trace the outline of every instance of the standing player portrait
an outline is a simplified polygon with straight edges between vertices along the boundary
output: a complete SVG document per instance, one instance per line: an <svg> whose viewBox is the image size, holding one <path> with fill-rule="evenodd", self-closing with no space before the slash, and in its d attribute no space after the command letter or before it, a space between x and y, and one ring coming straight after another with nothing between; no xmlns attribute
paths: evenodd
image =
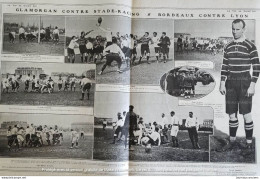
<svg viewBox="0 0 260 179"><path fill-rule="evenodd" d="M244 34L246 27L245 22L241 19L237 19L232 22L232 32L234 39L229 43L225 46L224 51L223 62L221 72L220 93L226 96L226 112L229 116L229 133L230 139L226 146L223 147L223 151L230 150L236 145L236 136L237 130L239 126L238 117L237 113L243 115L244 121L244 125L246 137L246 143L245 150L243 150L243 154L253 152L252 142L253 130L254 125L251 113L252 105L252 98L255 93L255 85L257 81L259 75L260 69L258 54L256 47L251 41L247 40ZM251 67L253 70L252 74L250 74Z"/></svg>

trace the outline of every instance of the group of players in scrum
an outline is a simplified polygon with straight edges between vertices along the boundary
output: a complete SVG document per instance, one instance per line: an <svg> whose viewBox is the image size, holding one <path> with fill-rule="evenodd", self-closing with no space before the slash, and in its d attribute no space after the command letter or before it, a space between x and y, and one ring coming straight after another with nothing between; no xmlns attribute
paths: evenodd
<svg viewBox="0 0 260 179"><path fill-rule="evenodd" d="M9 151L13 148L17 150L18 148L18 150L24 147L41 147L45 145L49 146L53 145L62 145L63 139L63 129L58 127L56 124L53 129L53 127L48 127L47 125L41 126L42 125L36 126L32 124L25 127L27 128L22 127L18 127L18 125L14 125L13 127L9 126L7 130L7 142ZM76 130L72 129L71 130L71 147L69 148L78 148L78 142L80 138L84 138L84 133L83 128L80 132L77 128Z"/></svg>
<svg viewBox="0 0 260 179"><path fill-rule="evenodd" d="M159 146L163 144L169 143L168 132L170 132L171 139L172 143L172 147L179 147L179 142L178 137L179 127L183 124L177 116L176 116L174 111L170 111L170 123L163 112L159 123L155 121L153 123L145 124L143 118L133 112L133 108L134 107L130 106L130 112L126 113L124 110L123 115L119 112L117 115L117 120L113 121L112 122L114 133L114 139L112 143L113 145L117 141L121 141L123 136L125 137L125 150L127 147L127 138L129 133L129 150L135 150L131 147L131 143L144 146L146 152L150 152L151 146ZM189 116L186 120L185 126L188 130L189 135L192 145L194 149L200 149L198 142L198 135L197 131L199 126L197 119L193 114L193 112L189 112ZM106 118L103 121L103 130L105 130L107 123Z"/></svg>
<svg viewBox="0 0 260 179"><path fill-rule="evenodd" d="M58 85L58 89L59 93L63 87L63 91L68 91L70 87L70 91L74 91L75 93L76 88L76 84L79 83L80 88L82 92L82 96L81 101L82 99L83 101L85 92L87 92L87 94L88 100L92 81L83 75L81 80L77 79L74 75L69 76L64 80L60 75L56 82L50 77L44 76L40 78L38 78L34 75L32 75L32 79L30 74L29 73L23 81L22 79L22 75L16 76L16 74L15 74L11 77L7 74L6 78L3 78L2 83L3 91L1 92L5 93L9 93L9 89L11 89L11 92L17 92L20 87L20 83L24 82L25 86L24 92L33 92L44 93L44 92L53 93L54 91L54 84L57 83ZM31 85L31 91L29 89ZM64 88L63 86L64 83Z"/></svg>
<svg viewBox="0 0 260 179"><path fill-rule="evenodd" d="M93 30L86 32L82 31L80 37L72 36L69 44L67 50L68 57L68 61L74 63L75 61L75 53L74 49L78 47L81 55L81 62L91 62L94 58L94 63L96 63L98 58L101 60L106 57L106 62L99 73L100 76L107 66L111 65L112 61L116 61L118 65L118 72L122 73L121 69L122 62L126 62L127 67L135 65L135 61L137 57L137 46L141 43L141 53L138 64L140 64L142 59L146 58L148 64L150 64L149 57L150 59L150 44L152 44L154 48L157 64L162 56L165 64L169 58L169 48L171 44L170 37L166 36L166 32L162 32L161 36L158 35L157 32L153 32L153 36L149 38L149 32L145 32L145 34L140 38L137 37L137 35L130 34L122 35L121 37L118 31L115 36L112 36L112 32L108 29L101 28L99 23L98 28L106 33L106 37L97 36L94 40L90 37L86 37L95 30Z"/></svg>
<svg viewBox="0 0 260 179"><path fill-rule="evenodd" d="M54 30L50 31L52 30L48 27L46 28L42 28L40 31L40 42L44 42L42 41L48 42L52 40L54 44L58 44L59 42L59 32L60 34L58 27L56 26ZM39 37L39 31L37 30L32 30L29 28L26 29L22 26L21 26L18 31L18 36L20 44L22 39L23 40L28 43L33 41ZM9 33L8 35L9 37L9 42L13 44L16 38L16 33L15 29L12 28Z"/></svg>

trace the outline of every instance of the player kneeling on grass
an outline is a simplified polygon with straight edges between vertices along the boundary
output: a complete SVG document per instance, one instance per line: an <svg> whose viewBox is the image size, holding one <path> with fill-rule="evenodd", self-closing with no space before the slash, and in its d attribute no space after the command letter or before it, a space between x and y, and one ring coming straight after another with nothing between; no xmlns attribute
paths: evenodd
<svg viewBox="0 0 260 179"><path fill-rule="evenodd" d="M111 66L111 63L114 61L116 61L118 65L118 69L117 72L122 73L122 71L120 70L122 62L122 58L123 59L125 58L124 54L120 48L117 44L117 40L116 37L112 37L112 45L109 46L105 48L103 53L106 57L106 62L103 66L101 70L98 74L101 75L107 66L107 65Z"/></svg>
<svg viewBox="0 0 260 179"><path fill-rule="evenodd" d="M145 135L147 136L143 137L141 141L142 145L147 146L149 144L153 145L154 146L160 146L161 142L161 137L158 131L159 131L159 129L157 126L155 129L156 130L151 133L152 134Z"/></svg>
<svg viewBox="0 0 260 179"><path fill-rule="evenodd" d="M78 148L78 144L79 136L78 132L72 129L71 130L71 147L69 148L73 149L74 147L74 142L76 144L75 147L76 148Z"/></svg>
<svg viewBox="0 0 260 179"><path fill-rule="evenodd" d="M79 47L79 44L75 41L79 40L74 36L72 36L71 40L67 49L68 56L68 60L70 64L70 60L71 58L73 64L75 61L75 53L74 48Z"/></svg>
<svg viewBox="0 0 260 179"><path fill-rule="evenodd" d="M87 99L89 100L90 95L91 81L91 80L86 77L83 75L82 74L82 79L80 83L81 88L80 86L81 90L82 88L82 98L79 100L84 100L84 96L86 91L87 91Z"/></svg>

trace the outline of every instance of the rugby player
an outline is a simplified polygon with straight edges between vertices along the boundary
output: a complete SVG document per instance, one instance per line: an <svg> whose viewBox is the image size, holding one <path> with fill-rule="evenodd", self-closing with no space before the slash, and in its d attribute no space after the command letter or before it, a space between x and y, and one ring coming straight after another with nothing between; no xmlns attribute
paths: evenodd
<svg viewBox="0 0 260 179"><path fill-rule="evenodd" d="M160 37L157 36L157 32L153 32L152 43L154 47L156 57L157 63L159 62L159 58L161 51L161 49L159 45L157 44L160 44Z"/></svg>
<svg viewBox="0 0 260 179"><path fill-rule="evenodd" d="M78 132L72 129L71 130L71 147L69 148L73 149L74 148L74 144L75 144L75 148L78 148L78 144L79 136Z"/></svg>
<svg viewBox="0 0 260 179"><path fill-rule="evenodd" d="M148 65L149 64L150 64L149 60L150 54L149 42L153 41L152 40L149 36L149 32L145 32L144 36L139 39L140 42L141 40L141 55L139 60L139 64L140 64L142 59L144 56L145 54L146 56Z"/></svg>
<svg viewBox="0 0 260 179"><path fill-rule="evenodd" d="M232 22L232 32L234 39L229 43L225 46L224 51L223 62L221 72L220 92L222 95L226 95L226 112L229 116L229 132L230 138L225 147L224 145L223 151L230 150L237 144L236 139L236 135L239 124L237 113L242 114L244 119L244 125L246 137L246 148L242 154L249 154L253 152L252 140L253 138L253 129L254 125L251 113L252 105L252 97L255 93L255 87L257 80L259 76L260 68L258 53L255 45L251 41L247 40L244 34L246 27L245 22L241 19L237 19ZM251 77L250 70L252 68L252 75Z"/></svg>
<svg viewBox="0 0 260 179"><path fill-rule="evenodd" d="M166 57L168 60L169 56L169 47L171 44L170 40L168 36L166 36L166 32L162 32L162 35L160 39L160 44L159 44L161 48L161 52L163 55L164 63L166 63Z"/></svg>
<svg viewBox="0 0 260 179"><path fill-rule="evenodd" d="M54 30L53 31L53 37L54 45L57 45L59 41L59 30L57 26L56 26Z"/></svg>
<svg viewBox="0 0 260 179"><path fill-rule="evenodd" d="M112 41L113 44L109 46L104 49L103 53L106 57L106 62L103 66L101 70L101 71L97 74L102 75L103 72L107 66L108 65L110 66L113 61L116 61L118 65L118 70L116 71L120 73L124 72L120 70L122 62L122 58L123 60L125 56L124 54L120 48L117 44L117 41L115 37L114 38L113 36Z"/></svg>
<svg viewBox="0 0 260 179"><path fill-rule="evenodd" d="M120 112L119 114L118 112L117 117L117 121L116 125L117 127L114 133L114 138L112 144L115 144L116 143L116 139L120 140L119 139L120 134L122 131L122 127L124 126L124 122L122 117Z"/></svg>
<svg viewBox="0 0 260 179"><path fill-rule="evenodd" d="M82 78L81 83L80 81L80 85L82 90L82 98L79 100L84 100L84 96L86 91L87 91L87 98L89 101L90 94L91 82L92 81L83 75Z"/></svg>
<svg viewBox="0 0 260 179"><path fill-rule="evenodd" d="M172 146L175 147L179 147L179 143L178 138L177 136L179 131L180 121L178 117L176 116L174 111L171 111L170 115L171 117L171 126L172 124L171 130L172 142L173 142Z"/></svg>
<svg viewBox="0 0 260 179"><path fill-rule="evenodd" d="M197 131L198 123L197 116L196 118L193 114L193 112L189 112L189 116L186 120L186 124L185 122L187 128L188 128L189 137L191 141L192 145L194 149L200 149L200 147L198 143L198 135Z"/></svg>
<svg viewBox="0 0 260 179"><path fill-rule="evenodd" d="M75 61L75 53L74 48L79 47L79 44L77 43L78 39L74 36L72 36L71 40L67 49L67 53L69 64L70 62L70 58L72 61L73 64Z"/></svg>

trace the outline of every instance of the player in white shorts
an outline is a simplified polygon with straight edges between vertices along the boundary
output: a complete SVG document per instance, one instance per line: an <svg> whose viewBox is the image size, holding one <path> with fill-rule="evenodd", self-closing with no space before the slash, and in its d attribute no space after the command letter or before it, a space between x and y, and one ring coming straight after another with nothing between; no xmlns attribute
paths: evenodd
<svg viewBox="0 0 260 179"><path fill-rule="evenodd" d="M78 148L78 144L79 136L78 132L72 129L71 130L71 147L69 148L73 149L74 148L74 144L76 144L75 148Z"/></svg>
<svg viewBox="0 0 260 179"><path fill-rule="evenodd" d="M179 147L179 142L177 136L179 131L180 121L178 117L176 116L174 111L171 111L170 116L171 114L171 122L172 128L171 126L171 131L170 135L172 136L173 147Z"/></svg>

